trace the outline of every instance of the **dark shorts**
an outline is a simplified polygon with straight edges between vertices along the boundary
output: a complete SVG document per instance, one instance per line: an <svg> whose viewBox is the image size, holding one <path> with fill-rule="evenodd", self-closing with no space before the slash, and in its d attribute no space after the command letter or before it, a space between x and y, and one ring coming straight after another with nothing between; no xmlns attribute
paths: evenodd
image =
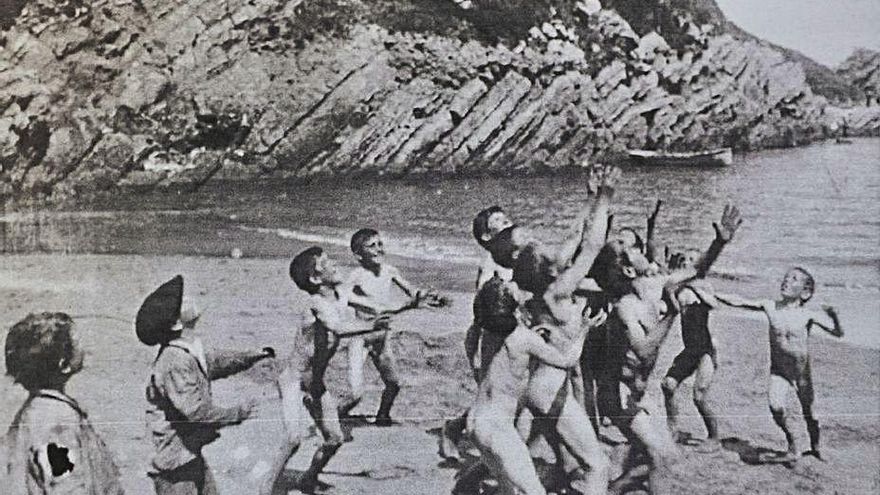
<svg viewBox="0 0 880 495"><path fill-rule="evenodd" d="M680 383L695 373L704 355L709 355L715 363L715 354L713 351L704 349L696 350L686 348L676 356L666 376L675 380Z"/></svg>

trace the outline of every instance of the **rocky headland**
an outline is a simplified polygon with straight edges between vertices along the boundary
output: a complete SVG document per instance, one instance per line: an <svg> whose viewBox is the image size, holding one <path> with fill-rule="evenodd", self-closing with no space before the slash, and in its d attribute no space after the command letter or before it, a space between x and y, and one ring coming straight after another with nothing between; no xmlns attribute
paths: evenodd
<svg viewBox="0 0 880 495"><path fill-rule="evenodd" d="M462 0L401 2L390 0L11 0L0 14L0 199L58 199L125 190L195 190L207 180L369 175L468 174L547 171L613 158L627 148L644 147L680 150L727 146L742 150L799 145L839 134L843 122L849 135L879 135L880 107L833 101L812 88L802 64L782 49L734 30L711 0L641 1ZM877 57L835 73L841 78L877 77Z"/></svg>

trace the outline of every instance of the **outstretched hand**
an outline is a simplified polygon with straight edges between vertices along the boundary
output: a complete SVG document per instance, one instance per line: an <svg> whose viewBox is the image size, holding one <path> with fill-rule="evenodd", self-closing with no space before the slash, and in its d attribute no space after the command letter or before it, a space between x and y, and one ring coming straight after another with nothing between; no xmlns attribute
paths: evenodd
<svg viewBox="0 0 880 495"><path fill-rule="evenodd" d="M587 183L589 194L613 195L616 186L619 181L622 174L618 167L606 165L597 165L589 167L589 175Z"/></svg>
<svg viewBox="0 0 880 495"><path fill-rule="evenodd" d="M262 358L275 358L276 354L274 348L267 346L268 347L263 347L261 351L262 352L261 357Z"/></svg>
<svg viewBox="0 0 880 495"><path fill-rule="evenodd" d="M448 297L442 296L431 290L427 291L417 291L410 303L409 307L412 308L426 307L439 308L446 307L451 305L451 301Z"/></svg>
<svg viewBox="0 0 880 495"><path fill-rule="evenodd" d="M713 223L713 227L716 233L716 238L725 242L729 242L733 237L736 231L742 223L742 219L739 210L734 206L728 204L724 208L720 222L721 223Z"/></svg>

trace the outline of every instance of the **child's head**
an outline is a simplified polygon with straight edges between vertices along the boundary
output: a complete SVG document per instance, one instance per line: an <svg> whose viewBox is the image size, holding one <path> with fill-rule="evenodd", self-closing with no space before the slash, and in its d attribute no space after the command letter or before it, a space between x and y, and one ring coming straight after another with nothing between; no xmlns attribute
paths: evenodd
<svg viewBox="0 0 880 495"><path fill-rule="evenodd" d="M310 294L316 294L322 286L336 287L342 282L335 262L319 247L313 246L296 255L289 266L289 275L298 288Z"/></svg>
<svg viewBox="0 0 880 495"><path fill-rule="evenodd" d="M72 318L64 313L45 313L31 314L11 327L7 335L5 346L5 355L7 372L15 381L31 391L43 388L61 388L71 376L83 368L83 355Z"/></svg>
<svg viewBox="0 0 880 495"><path fill-rule="evenodd" d="M485 209L479 212L473 220L473 235L477 242L483 247L488 249L487 246L501 232L514 225L502 208L496 205Z"/></svg>
<svg viewBox="0 0 880 495"><path fill-rule="evenodd" d="M697 249L689 248L683 251L674 253L669 260L669 269L676 270L694 267L699 259L701 254Z"/></svg>
<svg viewBox="0 0 880 495"><path fill-rule="evenodd" d="M535 295L544 294L549 286L558 276L558 268L550 255L544 252L541 245L536 243L530 243L520 250L515 261L515 268L513 272L513 280L522 289L530 292Z"/></svg>
<svg viewBox="0 0 880 495"><path fill-rule="evenodd" d="M140 341L147 345L165 344L170 341L181 336L181 332L185 329L193 329L201 316L193 299L184 296L184 281L182 275L177 275L152 292L144 301L138 311L135 322L136 334Z"/></svg>
<svg viewBox="0 0 880 495"><path fill-rule="evenodd" d="M812 298L815 288L815 282L814 278L805 268L799 267L792 267L785 275L782 281L780 289L781 296L785 299L790 300L797 300L803 305Z"/></svg>
<svg viewBox="0 0 880 495"><path fill-rule="evenodd" d="M516 313L519 306L515 287L496 276L492 278L483 285L478 292L474 302L475 314L480 314L480 325L485 330L503 334L508 334L514 330L518 323Z"/></svg>
<svg viewBox="0 0 880 495"><path fill-rule="evenodd" d="M492 238L492 240L483 246L491 255L494 261L499 265L506 268L513 268L517 258L522 250L535 242L529 230L516 225L512 225L507 227Z"/></svg>
<svg viewBox="0 0 880 495"><path fill-rule="evenodd" d="M378 264L385 253L383 241L378 231L370 228L363 228L356 232L352 237L350 243L351 250L357 259L363 264Z"/></svg>
<svg viewBox="0 0 880 495"><path fill-rule="evenodd" d="M588 273L588 277L593 278L603 291L614 297L619 297L631 291L633 279L647 274L651 268L651 264L640 250L635 247L629 247L619 238L606 243L596 257Z"/></svg>
<svg viewBox="0 0 880 495"><path fill-rule="evenodd" d="M631 227L623 227L618 232L616 237L624 243L625 247L634 247L644 252L644 242L639 234Z"/></svg>

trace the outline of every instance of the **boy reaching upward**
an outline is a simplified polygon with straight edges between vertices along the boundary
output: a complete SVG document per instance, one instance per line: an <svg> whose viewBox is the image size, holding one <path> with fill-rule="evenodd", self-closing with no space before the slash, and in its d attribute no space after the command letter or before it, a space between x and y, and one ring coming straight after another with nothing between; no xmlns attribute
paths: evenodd
<svg viewBox="0 0 880 495"><path fill-rule="evenodd" d="M583 327L564 353L545 341L537 328L529 328L519 321L515 313L518 303L514 295L500 294L498 298L506 308L507 318L495 322L495 331L504 338L501 348L486 368L485 375L480 383L476 400L467 417L469 429L483 456L483 460L495 475L506 493L520 493L528 495L542 495L546 493L532 462L527 445L516 429L515 422L529 386L530 369L537 365L556 367L563 372L577 364L588 328L602 323L606 315L602 312L591 318L585 318ZM593 465L601 478L605 475L603 467ZM598 487L596 493L603 491L603 487Z"/></svg>
<svg viewBox="0 0 880 495"><path fill-rule="evenodd" d="M677 413L674 401L674 395L681 383L691 375L695 375L693 390L693 401L706 426L708 438L703 450L714 450L720 446L717 419L707 400L707 396L716 368L716 349L708 326L710 311L718 306L718 301L714 298L712 288L705 280L695 279L685 284L676 291L675 297L680 316L682 337L684 348L675 358L662 383L667 413L667 422L674 437L678 437L675 428ZM688 250L672 257L669 268L675 270L692 267L698 261L699 253L695 250Z"/></svg>
<svg viewBox="0 0 880 495"><path fill-rule="evenodd" d="M356 232L351 239L351 249L359 264L351 273L345 285L349 304L355 308L358 318L368 322L379 314L400 311L424 305L439 307L449 305L449 300L430 291L421 291L404 279L397 268L384 261L384 241L376 230L365 228ZM389 338L390 331L368 337L354 337L348 344L350 397L340 406L340 412L345 416L361 402L364 390L364 367L367 355L372 360L385 386L375 421L376 426L390 426L392 422L390 411L401 387L395 357Z"/></svg>
<svg viewBox="0 0 880 495"><path fill-rule="evenodd" d="M819 424L813 413L814 390L812 381L809 350L809 336L813 327L817 327L836 337L842 337L844 333L834 307L822 305L822 312L806 307L806 303L812 298L815 290L815 279L805 268L794 267L785 274L780 287L780 297L776 300L749 301L736 296L716 295L717 300L729 305L764 312L769 321L770 363L770 379L769 404L774 421L784 432L788 446L787 455L776 460L780 462L793 462L797 460L798 454L786 405L787 395L791 389L795 389L803 411L810 442L810 450L803 453L821 459Z"/></svg>
<svg viewBox="0 0 880 495"><path fill-rule="evenodd" d="M623 433L645 448L649 457L648 474L652 491L659 494L669 493L667 473L678 453L668 429L655 425L656 412L649 401L644 400L647 382L653 371L659 350L671 326L675 308L665 302L668 291L692 279L704 277L725 246L732 238L741 223L739 212L735 207L726 206L719 224L713 224L716 237L694 266L665 273L656 273L643 253L636 248L628 247L618 240L609 242L603 247L590 271L591 276L614 302L614 312L608 323L609 349L614 351L610 359L615 382L623 383L630 392L627 410L615 413L615 421ZM611 485L617 491L632 483L635 471L624 474ZM639 453L633 449L632 456Z"/></svg>

